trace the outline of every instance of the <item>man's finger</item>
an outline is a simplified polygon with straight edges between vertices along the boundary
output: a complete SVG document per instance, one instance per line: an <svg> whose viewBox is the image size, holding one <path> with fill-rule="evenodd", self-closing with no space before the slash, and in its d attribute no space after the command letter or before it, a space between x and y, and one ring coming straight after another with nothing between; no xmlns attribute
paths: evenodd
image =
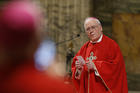
<svg viewBox="0 0 140 93"><path fill-rule="evenodd" d="M76 63L75 65L80 65L80 63Z"/></svg>

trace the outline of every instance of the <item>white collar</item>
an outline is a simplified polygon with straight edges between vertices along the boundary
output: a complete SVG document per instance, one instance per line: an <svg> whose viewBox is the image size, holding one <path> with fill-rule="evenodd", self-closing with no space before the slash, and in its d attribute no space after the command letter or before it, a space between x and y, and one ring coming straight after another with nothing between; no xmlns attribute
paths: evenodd
<svg viewBox="0 0 140 93"><path fill-rule="evenodd" d="M89 41L92 43L98 43L102 41L103 34L101 34L100 38L96 41L95 42Z"/></svg>

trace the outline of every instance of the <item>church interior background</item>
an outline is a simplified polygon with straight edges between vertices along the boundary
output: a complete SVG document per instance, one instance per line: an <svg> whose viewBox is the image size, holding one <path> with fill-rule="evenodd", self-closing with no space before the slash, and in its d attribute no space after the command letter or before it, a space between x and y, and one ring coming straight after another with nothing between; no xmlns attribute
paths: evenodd
<svg viewBox="0 0 140 93"><path fill-rule="evenodd" d="M101 21L103 28L103 33L115 40L119 45L122 51L125 61L127 74L129 91L130 90L135 91L140 91L140 43L139 39L140 29L140 0L32 0L36 2L37 2L41 5L41 9L45 15L44 23L42 25L43 29L48 37L55 42L57 51L57 60L59 60L59 62L66 63L66 58L67 50L71 47L75 54L80 48L88 39L84 32L83 24L86 17L93 16L97 18Z"/></svg>

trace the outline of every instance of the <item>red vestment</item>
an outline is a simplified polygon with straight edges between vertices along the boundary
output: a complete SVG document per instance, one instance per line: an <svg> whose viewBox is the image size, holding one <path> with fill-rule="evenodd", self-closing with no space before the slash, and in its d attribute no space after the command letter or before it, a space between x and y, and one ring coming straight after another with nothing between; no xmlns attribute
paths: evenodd
<svg viewBox="0 0 140 93"><path fill-rule="evenodd" d="M55 79L50 76L47 75L42 72L37 71L35 67L34 66L33 61L23 61L20 65L7 69L7 71L5 70L1 70L0 73L0 93L74 93L73 87L70 85L66 85L62 80L58 79L55 78Z"/></svg>
<svg viewBox="0 0 140 93"><path fill-rule="evenodd" d="M73 78L73 82L75 86L78 93L88 93L88 86L89 88L89 93L124 93L128 93L127 80L124 61L119 47L115 41L111 39L104 35L103 36L102 41L98 43L93 44L89 42L89 41L84 44L76 55L73 60L72 66ZM76 79L75 78L75 74L76 70L75 65L75 61L78 59L75 57L80 56L82 56L86 61L87 57L89 57L91 52L93 52L93 56L96 56L96 60L95 58L93 61L95 64L101 77L101 79L98 75L97 77L92 69L92 72L90 69L89 86L88 85L88 71L86 66L84 65L83 71L82 71L80 80ZM107 88L108 86L108 90Z"/></svg>

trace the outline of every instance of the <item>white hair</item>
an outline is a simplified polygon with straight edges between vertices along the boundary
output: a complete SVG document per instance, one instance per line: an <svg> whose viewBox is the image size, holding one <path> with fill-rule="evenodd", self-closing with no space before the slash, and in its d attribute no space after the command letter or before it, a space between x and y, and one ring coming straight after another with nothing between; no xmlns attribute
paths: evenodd
<svg viewBox="0 0 140 93"><path fill-rule="evenodd" d="M86 24L87 23L92 20L94 20L99 24L101 25L101 23L97 18L93 17L88 17L87 19L86 17L84 24L84 29L86 26L85 27Z"/></svg>

